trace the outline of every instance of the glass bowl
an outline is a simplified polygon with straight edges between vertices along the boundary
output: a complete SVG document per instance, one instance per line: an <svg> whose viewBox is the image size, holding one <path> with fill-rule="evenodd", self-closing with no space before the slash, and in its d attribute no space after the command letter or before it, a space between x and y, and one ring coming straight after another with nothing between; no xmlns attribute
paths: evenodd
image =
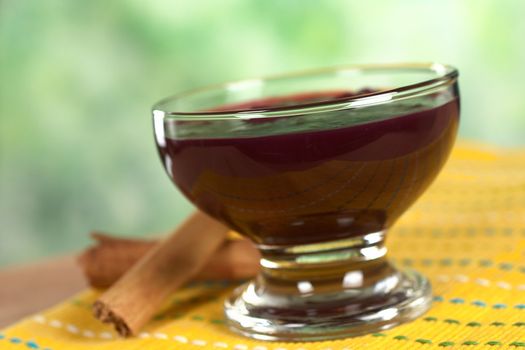
<svg viewBox="0 0 525 350"><path fill-rule="evenodd" d="M261 271L255 279L236 289L225 301L225 312L228 326L237 333L257 339L287 341L323 340L377 332L414 319L426 312L431 305L431 287L427 279L415 271L397 267L387 260L385 242L387 231L429 186L445 163L455 140L459 121L459 96L456 69L446 65L430 64L407 64L344 66L267 78L238 81L185 92L160 101L153 108L154 135L161 159L169 176L186 197L201 210L253 241L261 253Z"/></svg>

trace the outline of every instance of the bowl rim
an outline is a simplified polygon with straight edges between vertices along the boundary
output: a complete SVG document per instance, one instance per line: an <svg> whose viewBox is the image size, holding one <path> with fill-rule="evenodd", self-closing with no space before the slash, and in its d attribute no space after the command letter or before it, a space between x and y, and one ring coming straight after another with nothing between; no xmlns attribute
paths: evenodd
<svg viewBox="0 0 525 350"><path fill-rule="evenodd" d="M459 74L457 69L451 65L433 62L426 63L398 63L376 64L352 64L305 70L282 74L264 76L259 78L230 81L201 87L180 92L167 97L154 104L152 108L153 115L176 120L216 120L239 119L250 119L276 117L287 117L299 114L302 115L312 113L365 107L430 93L444 86L452 84L456 81ZM366 71L389 71L402 70L436 73L436 77L420 81L415 83L369 93L323 101L298 103L293 105L255 109L251 108L214 111L171 111L166 109L167 104L177 99L215 89L227 89L232 86L240 86L265 81L274 81L333 72L337 74L342 73L354 74Z"/></svg>

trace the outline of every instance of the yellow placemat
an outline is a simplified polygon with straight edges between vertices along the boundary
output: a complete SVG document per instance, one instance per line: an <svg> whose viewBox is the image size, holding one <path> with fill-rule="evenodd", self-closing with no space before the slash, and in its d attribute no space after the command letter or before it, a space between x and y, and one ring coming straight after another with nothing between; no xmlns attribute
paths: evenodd
<svg viewBox="0 0 525 350"><path fill-rule="evenodd" d="M254 341L230 333L224 325L221 303L233 286L228 283L213 282L193 284L175 294L165 309L159 312L138 338L120 340L110 326L99 324L91 315L91 304L97 295L95 291L87 291L52 309L30 317L0 333L0 350L43 349L62 350L99 348L124 350L143 349L307 350L368 349L525 349L525 150L502 150L479 145L461 143L454 151L445 169L434 184L410 211L406 213L391 231L388 242L391 258L400 265L413 267L423 272L431 279L435 296L432 309L418 320L380 333L337 341L308 343L273 343Z"/></svg>

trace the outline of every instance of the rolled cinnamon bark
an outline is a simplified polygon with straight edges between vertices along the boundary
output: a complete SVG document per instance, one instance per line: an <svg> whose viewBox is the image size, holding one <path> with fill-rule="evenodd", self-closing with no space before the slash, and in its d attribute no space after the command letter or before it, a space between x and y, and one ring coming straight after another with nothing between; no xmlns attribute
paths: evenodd
<svg viewBox="0 0 525 350"><path fill-rule="evenodd" d="M95 245L87 249L78 256L78 262L90 286L97 288L106 288L112 285L142 257L160 242L159 240L145 240L114 237L96 232L91 234L92 238L96 241Z"/></svg>
<svg viewBox="0 0 525 350"><path fill-rule="evenodd" d="M93 308L95 317L106 323L112 323L120 335L127 336L136 334L151 317L171 293L192 278L205 266L208 259L220 246L224 242L228 229L203 213L197 212L188 219L173 233L164 240L157 244L95 302Z"/></svg>
<svg viewBox="0 0 525 350"><path fill-rule="evenodd" d="M113 284L142 257L160 241L117 237L102 233L95 232L90 235L96 241L95 245L87 249L79 256L78 261L90 286L97 288L108 288ZM245 239L227 239L212 255L203 269L194 278L198 280L238 280L252 277L259 271L259 252L251 242Z"/></svg>

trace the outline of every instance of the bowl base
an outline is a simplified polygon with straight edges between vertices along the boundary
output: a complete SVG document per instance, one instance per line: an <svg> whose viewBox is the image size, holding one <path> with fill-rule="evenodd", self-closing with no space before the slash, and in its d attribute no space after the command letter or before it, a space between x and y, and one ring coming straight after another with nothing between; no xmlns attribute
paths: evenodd
<svg viewBox="0 0 525 350"><path fill-rule="evenodd" d="M268 288L261 275L255 280L237 288L225 302L225 312L228 326L234 332L250 338L268 341L317 341L357 336L388 329L400 324L411 321L422 315L430 308L432 299L431 287L427 279L416 271L407 269L402 271L392 268L393 272L384 277L360 286L359 275L346 274L346 285L335 293L333 288L318 286L307 281L299 281L296 292L277 287Z"/></svg>

